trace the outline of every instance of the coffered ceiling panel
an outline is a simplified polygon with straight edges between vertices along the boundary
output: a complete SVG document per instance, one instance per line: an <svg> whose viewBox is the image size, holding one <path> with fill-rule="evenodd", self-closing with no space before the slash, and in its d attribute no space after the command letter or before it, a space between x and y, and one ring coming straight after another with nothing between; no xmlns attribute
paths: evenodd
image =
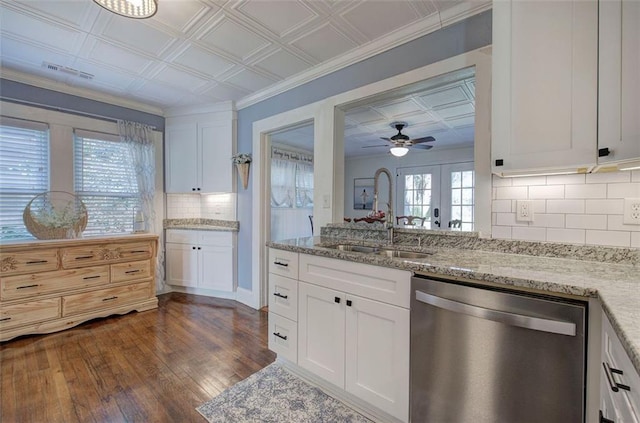
<svg viewBox="0 0 640 423"><path fill-rule="evenodd" d="M239 5L237 9L240 13L244 14L252 19L257 23L263 26L277 36L283 36L298 28L306 25L317 15L302 2L296 2L288 0L265 1L263 0L250 0Z"/></svg>
<svg viewBox="0 0 640 423"><path fill-rule="evenodd" d="M471 115L474 113L474 109L473 104L469 102L470 103L461 104L456 106L439 108L432 112L436 113L444 119L451 119L463 116Z"/></svg>
<svg viewBox="0 0 640 423"><path fill-rule="evenodd" d="M430 108L433 108L445 106L461 102L470 100L471 98L463 88L459 85L457 86L452 86L424 95L419 96L420 101Z"/></svg>
<svg viewBox="0 0 640 423"><path fill-rule="evenodd" d="M417 104L414 100L410 98L411 99L401 100L380 105L374 105L373 107L382 114L386 116L394 116L398 117L410 115L420 113L424 113L424 109Z"/></svg>
<svg viewBox="0 0 640 423"><path fill-rule="evenodd" d="M248 29L243 28L241 25L226 18L219 22L203 36L201 37L201 41L213 47L224 51L234 56L240 60L246 59L253 54L268 46L270 43L265 39Z"/></svg>
<svg viewBox="0 0 640 423"><path fill-rule="evenodd" d="M85 90L87 96L118 103L120 99L136 101L165 109L209 104L216 101L243 101L245 106L400 44L434 30L434 16L441 16L449 23L466 18L472 9L474 14L491 8L491 0L467 0L475 5L471 8L457 7L463 0L160 0L158 12L151 18L142 20L130 19L111 13L90 0L0 0L0 61L4 77L48 87L51 81L94 90L100 96ZM388 121L390 115L412 117L411 101L426 109L446 105L438 98L413 98L404 103L390 104L383 109L369 111ZM467 98L447 96L446 100L454 103L472 100L473 84L469 82L459 88ZM43 61L76 70L65 75L43 69ZM77 78L84 73L95 75L93 79Z"/></svg>

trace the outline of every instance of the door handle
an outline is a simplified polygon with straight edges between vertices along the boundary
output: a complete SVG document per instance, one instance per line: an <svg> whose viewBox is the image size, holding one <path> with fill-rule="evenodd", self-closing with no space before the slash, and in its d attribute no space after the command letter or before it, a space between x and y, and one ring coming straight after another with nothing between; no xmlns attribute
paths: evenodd
<svg viewBox="0 0 640 423"><path fill-rule="evenodd" d="M576 323L548 319L529 316L485 308L443 298L416 290L416 300L442 309L450 311L518 327L557 334L572 336L576 336Z"/></svg>

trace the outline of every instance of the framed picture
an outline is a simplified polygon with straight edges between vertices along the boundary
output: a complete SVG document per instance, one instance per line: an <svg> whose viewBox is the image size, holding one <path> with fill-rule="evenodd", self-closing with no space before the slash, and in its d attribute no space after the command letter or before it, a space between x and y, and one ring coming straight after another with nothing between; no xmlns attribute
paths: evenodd
<svg viewBox="0 0 640 423"><path fill-rule="evenodd" d="M374 178L355 178L354 181L354 199L353 197L354 210L373 210L374 186Z"/></svg>

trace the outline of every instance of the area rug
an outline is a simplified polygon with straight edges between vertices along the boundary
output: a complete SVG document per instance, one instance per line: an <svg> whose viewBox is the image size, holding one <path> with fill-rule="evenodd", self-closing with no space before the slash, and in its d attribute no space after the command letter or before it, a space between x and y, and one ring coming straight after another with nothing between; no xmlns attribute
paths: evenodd
<svg viewBox="0 0 640 423"><path fill-rule="evenodd" d="M211 400L195 409L211 423L319 423L323 422L342 423L370 423L371 421L325 393L319 389L308 384L290 373L277 363L273 363L223 392Z"/></svg>

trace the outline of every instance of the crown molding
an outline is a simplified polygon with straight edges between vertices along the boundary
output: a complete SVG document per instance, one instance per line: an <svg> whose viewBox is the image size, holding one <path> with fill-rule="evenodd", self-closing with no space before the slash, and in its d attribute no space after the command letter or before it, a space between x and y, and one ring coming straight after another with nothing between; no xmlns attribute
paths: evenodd
<svg viewBox="0 0 640 423"><path fill-rule="evenodd" d="M166 118L189 115L210 113L231 112L235 119L235 106L233 101L223 101L221 102L192 106L184 106L169 108L164 110Z"/></svg>
<svg viewBox="0 0 640 423"><path fill-rule="evenodd" d="M318 66L313 67L309 70L262 90L244 97L236 102L236 109L240 110L255 104L321 77L361 61L428 34L447 26L488 10L492 8L492 0L472 0L460 4L444 12L428 16L389 35L359 48L336 59L331 60Z"/></svg>
<svg viewBox="0 0 640 423"><path fill-rule="evenodd" d="M73 95L89 99L131 109L160 116L164 116L163 109L132 100L126 99L108 94L98 92L89 89L71 86L60 82L51 80L43 77L28 74L14 70L0 67L0 78L59 92L65 94Z"/></svg>

